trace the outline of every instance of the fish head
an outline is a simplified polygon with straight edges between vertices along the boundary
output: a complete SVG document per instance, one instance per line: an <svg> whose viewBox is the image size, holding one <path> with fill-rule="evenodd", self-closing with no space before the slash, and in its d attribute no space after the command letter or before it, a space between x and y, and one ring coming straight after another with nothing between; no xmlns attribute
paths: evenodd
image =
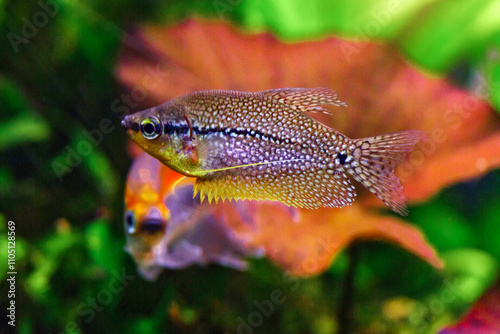
<svg viewBox="0 0 500 334"><path fill-rule="evenodd" d="M156 158L172 169L185 175L192 175L193 170L197 170L198 158L195 149L195 140L190 123L182 108L175 105L166 104L145 110L126 116L121 123L126 130L129 137L147 153Z"/></svg>
<svg viewBox="0 0 500 334"><path fill-rule="evenodd" d="M121 123L126 130L129 137L145 151L151 155L155 156L160 147L165 144L166 139L163 135L163 125L161 121L156 108L151 108L124 117Z"/></svg>
<svg viewBox="0 0 500 334"><path fill-rule="evenodd" d="M126 210L124 226L127 239L127 250L133 257L137 263L151 262L154 258L155 250L160 244L165 235L168 224L168 218L161 211L161 207L151 207L144 216L139 212L132 210Z"/></svg>
<svg viewBox="0 0 500 334"><path fill-rule="evenodd" d="M135 160L128 175L125 193L125 204L124 227L127 240L127 244L126 248L138 263L153 258L155 249L161 242L166 232L170 219L170 212L163 201L165 197L161 174L163 169L168 169L157 160L145 154Z"/></svg>

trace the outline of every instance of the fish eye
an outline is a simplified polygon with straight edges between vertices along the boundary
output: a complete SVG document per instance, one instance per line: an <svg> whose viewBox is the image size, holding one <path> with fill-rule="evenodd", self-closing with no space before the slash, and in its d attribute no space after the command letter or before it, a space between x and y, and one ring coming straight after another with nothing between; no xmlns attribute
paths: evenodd
<svg viewBox="0 0 500 334"><path fill-rule="evenodd" d="M156 138L161 134L162 130L161 124L158 118L153 116L154 117L149 117L141 121L141 122L140 126L142 135L147 139L151 140Z"/></svg>
<svg viewBox="0 0 500 334"><path fill-rule="evenodd" d="M125 229L128 234L131 234L136 232L136 221L134 213L132 211L128 211L125 216Z"/></svg>

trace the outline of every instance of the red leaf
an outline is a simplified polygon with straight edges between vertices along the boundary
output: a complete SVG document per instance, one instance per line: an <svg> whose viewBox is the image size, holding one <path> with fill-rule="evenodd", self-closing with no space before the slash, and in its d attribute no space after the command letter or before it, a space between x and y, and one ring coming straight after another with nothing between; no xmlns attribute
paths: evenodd
<svg viewBox="0 0 500 334"><path fill-rule="evenodd" d="M284 43L267 33L253 35L242 33L225 23L189 21L172 27L154 27L138 30L125 41L116 75L130 90L130 103L124 100L120 106L133 112L129 107L139 104L141 108L157 105L181 94L204 89L229 89L253 91L285 87L328 87L337 91L339 98L349 104L348 109L336 109L333 116L319 114L314 117L353 138L369 136L410 129L424 130L429 136L398 170L409 200L422 201L450 184L476 177L500 165L500 120L487 104L468 92L453 86L441 78L430 77L409 66L392 47L371 43L355 43L332 37L318 41L292 44ZM276 203L266 202L242 202L251 209L255 223L252 229L247 226L233 204L219 204L220 208L226 207L226 215L232 215L231 228L251 245L264 247L269 257L286 269L303 276L320 272L329 265L339 251L355 238L373 238L393 241L438 267L442 264L417 229L398 219L379 216L376 212L362 208L363 204L384 205L372 195L360 196L353 208L327 209L313 211L290 209ZM328 250L320 259L316 254L323 243ZM308 268L306 263L311 256L318 262Z"/></svg>
<svg viewBox="0 0 500 334"><path fill-rule="evenodd" d="M340 99L348 102L348 109L336 109L333 117L319 114L314 117L353 138L369 136L409 129L424 130L429 136L428 140L420 143L407 162L399 168L399 174L406 188L406 195L410 200L422 201L450 184L476 177L500 165L500 146L495 135L500 133L500 119L487 104L466 91L453 86L441 78L429 77L410 66L391 47L372 43L356 43L333 37L319 41L290 44L281 42L269 34L247 35L224 23L190 21L171 27L155 27L139 30L127 39L117 71L119 79L131 89L132 102L147 107L159 104L184 93L205 89L229 89L253 91L285 87L328 87L337 91ZM380 201L370 194L370 201L382 205ZM145 99L138 93L139 89L146 92Z"/></svg>
<svg viewBox="0 0 500 334"><path fill-rule="evenodd" d="M500 333L500 281L491 290L485 293L464 318L464 319L454 326L443 329L439 334L487 334Z"/></svg>
<svg viewBox="0 0 500 334"><path fill-rule="evenodd" d="M244 219L239 220L233 211L231 219L227 219L228 223L238 236L247 241L247 245L254 247L263 247L267 256L281 267L295 275L308 276L320 273L328 267L342 249L355 239L372 239L392 242L424 259L437 268L441 268L442 264L435 252L427 243L421 232L411 225L392 217L385 217L371 213L357 206L346 207L341 209L323 209L313 210L289 208L279 202L261 201L240 201L238 205L240 211L243 207L250 215L250 223L242 223ZM231 209L226 205L223 210L227 214Z"/></svg>

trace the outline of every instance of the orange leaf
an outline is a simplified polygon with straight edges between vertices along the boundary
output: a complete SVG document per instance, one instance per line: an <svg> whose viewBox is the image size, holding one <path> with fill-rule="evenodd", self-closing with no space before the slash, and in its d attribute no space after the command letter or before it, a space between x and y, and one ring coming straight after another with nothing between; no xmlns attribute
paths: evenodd
<svg viewBox="0 0 500 334"><path fill-rule="evenodd" d="M453 86L443 79L430 77L418 71L405 62L392 47L371 43L352 42L333 37L318 41L290 44L281 42L268 33L253 35L241 33L226 23L192 21L170 27L153 27L139 30L126 41L117 71L120 80L131 89L131 101L145 107L157 105L181 94L204 89L229 89L253 91L285 87L328 87L337 91L340 99L348 102L348 109L336 110L334 116L314 115L321 121L353 138L369 136L409 129L424 130L428 137L398 170L409 200L422 201L450 184L476 177L500 165L500 146L495 135L500 133L500 119L487 104L469 92ZM383 204L371 194L369 201L381 205ZM146 97L139 94L141 90L146 93Z"/></svg>
<svg viewBox="0 0 500 334"><path fill-rule="evenodd" d="M189 21L175 26L139 29L125 41L116 75L131 90L128 99L115 106L115 110L133 112L136 105L144 108L157 105L182 94L201 89L229 89L253 91L285 87L328 87L337 91L340 99L348 102L348 109L336 110L333 116L318 114L316 118L352 138L369 136L410 129L424 130L429 136L397 171L406 188L406 194L411 201L423 201L450 184L476 177L500 166L500 119L487 104L465 90L455 87L442 78L429 77L407 64L392 47L378 44L350 42L333 37L317 41L292 44L281 42L269 34L245 34L225 23ZM398 219L378 216L360 205L373 203L380 206L382 202L369 195L360 197L352 208L310 211L290 209L270 202L252 202L251 206L257 205L252 215L257 223L252 229L240 224L231 227L251 244L263 246L274 261L297 274L315 274L326 268L341 248L356 238L381 238L393 241L439 267L440 263L430 246L426 244L421 234L409 225ZM328 253L309 268L305 261L316 254L322 237L332 236Z"/></svg>
<svg viewBox="0 0 500 334"><path fill-rule="evenodd" d="M323 209L313 210L289 208L279 202L261 201L240 201L236 206L238 211L244 210L250 214L250 223L241 224L234 212L229 214L232 218L226 220L234 231L236 236L246 240L248 246L263 248L267 256L273 261L292 274L302 276L308 276L317 274L327 269L339 252L355 239L372 239L390 241L419 256L437 268L442 268L442 263L432 248L427 243L421 232L411 225L392 217L383 217L366 211L357 206L353 206L340 209ZM225 214L233 209L226 206L224 210Z"/></svg>

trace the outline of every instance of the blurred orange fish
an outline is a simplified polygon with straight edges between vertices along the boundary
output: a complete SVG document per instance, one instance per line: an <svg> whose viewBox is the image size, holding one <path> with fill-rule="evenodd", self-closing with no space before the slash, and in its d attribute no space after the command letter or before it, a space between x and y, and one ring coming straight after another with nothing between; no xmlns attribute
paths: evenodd
<svg viewBox="0 0 500 334"><path fill-rule="evenodd" d="M246 268L244 257L256 253L245 248L241 242L235 238L225 226L222 221L213 211L214 207L200 203L199 199L193 199L192 188L194 183L163 165L157 160L143 153L134 162L128 175L125 193L125 203L126 209L124 226L127 239L126 249L134 259L142 276L148 279L155 279L164 268L184 268L193 264L204 265L212 262L238 269ZM171 216L171 210L175 210L175 215Z"/></svg>
<svg viewBox="0 0 500 334"><path fill-rule="evenodd" d="M356 195L355 188L350 182L348 175L375 194L393 210L403 215L407 213L403 186L393 172L396 167L425 135L419 131L407 131L358 139L351 139L308 116L310 112L327 112L325 105L346 106L344 102L339 101L335 92L326 88L287 88L256 92L218 91L199 91L175 98L161 105L125 117L122 123L130 137L145 151L182 175L196 177L195 192L200 192L200 199L237 199L276 200L290 206L302 208L341 207L352 203Z"/></svg>

